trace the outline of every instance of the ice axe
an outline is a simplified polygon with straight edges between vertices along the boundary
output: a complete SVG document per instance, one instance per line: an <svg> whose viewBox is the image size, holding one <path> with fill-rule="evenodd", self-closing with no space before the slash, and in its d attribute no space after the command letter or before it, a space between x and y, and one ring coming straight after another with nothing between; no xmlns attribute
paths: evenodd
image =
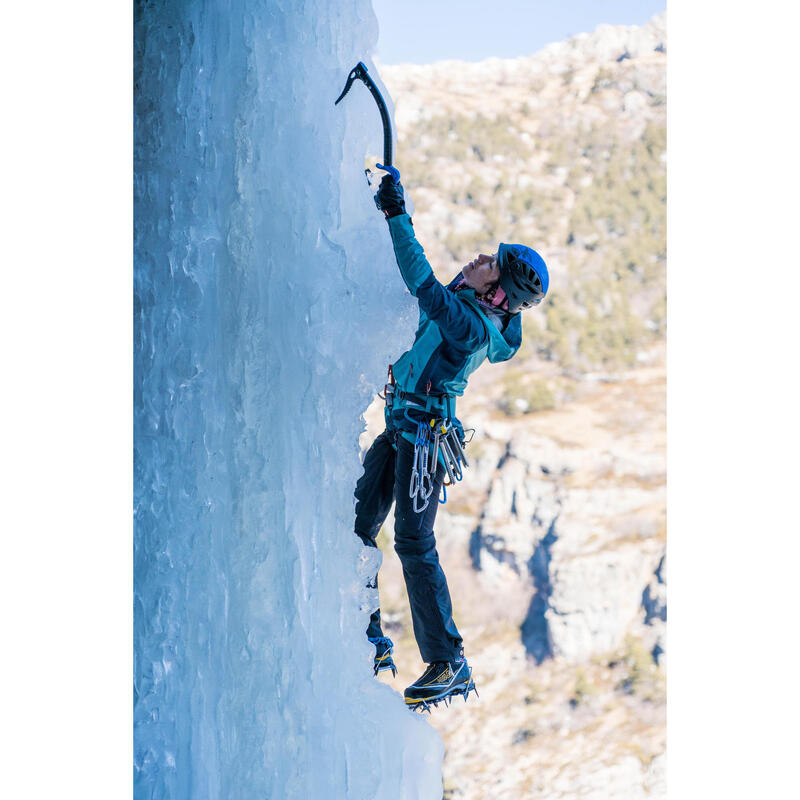
<svg viewBox="0 0 800 800"><path fill-rule="evenodd" d="M355 80L359 79L366 85L376 102L380 112L383 128L384 163L376 165L391 174L396 184L400 177L399 171L392 165L393 152L391 123L387 107L380 91L371 78L363 61L358 63L349 74L343 91L335 102L335 106L345 97Z"/></svg>

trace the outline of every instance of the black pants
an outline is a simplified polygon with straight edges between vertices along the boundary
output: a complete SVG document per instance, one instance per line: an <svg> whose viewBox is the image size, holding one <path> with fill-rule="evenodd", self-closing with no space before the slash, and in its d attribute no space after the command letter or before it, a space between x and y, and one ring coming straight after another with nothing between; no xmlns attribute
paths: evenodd
<svg viewBox="0 0 800 800"><path fill-rule="evenodd" d="M396 500L395 517L395 549L401 561L409 599L415 637L423 662L452 661L460 652L462 641L452 617L452 606L445 575L440 565L433 530L445 469L440 463L436 472L433 491L427 508L420 514L414 512L409 492L414 446L399 434L384 431L375 440L364 458L364 472L355 489L356 505L355 532L367 546L376 546L376 537L389 512L392 502ZM372 614L367 632L368 637L382 637L379 610ZM392 445L396 441L397 451Z"/></svg>

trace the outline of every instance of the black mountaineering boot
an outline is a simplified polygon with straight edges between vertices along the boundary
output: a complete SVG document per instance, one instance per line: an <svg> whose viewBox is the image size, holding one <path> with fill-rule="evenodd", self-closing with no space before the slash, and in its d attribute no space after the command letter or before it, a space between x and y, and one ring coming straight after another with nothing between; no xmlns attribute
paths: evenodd
<svg viewBox="0 0 800 800"><path fill-rule="evenodd" d="M374 674L377 676L380 671L391 669L393 673L393 677L396 677L397 671L392 658L393 646L392 640L387 637L370 637L368 640L376 646L376 653L374 659Z"/></svg>
<svg viewBox="0 0 800 800"><path fill-rule="evenodd" d="M464 695L465 703L470 691L477 691L471 677L471 669L462 653L451 662L435 662L429 665L421 677L405 690L404 694L407 707L413 710L425 710L430 711L430 705L438 705L439 700L448 704L454 695Z"/></svg>

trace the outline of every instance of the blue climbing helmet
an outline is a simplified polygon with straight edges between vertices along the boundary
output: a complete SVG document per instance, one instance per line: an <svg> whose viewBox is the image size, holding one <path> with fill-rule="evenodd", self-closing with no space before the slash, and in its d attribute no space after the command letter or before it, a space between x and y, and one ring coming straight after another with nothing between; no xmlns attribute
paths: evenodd
<svg viewBox="0 0 800 800"><path fill-rule="evenodd" d="M545 262L537 252L523 245L500 243L497 256L500 273L500 286L508 298L508 312L515 313L539 304L549 289L549 275Z"/></svg>

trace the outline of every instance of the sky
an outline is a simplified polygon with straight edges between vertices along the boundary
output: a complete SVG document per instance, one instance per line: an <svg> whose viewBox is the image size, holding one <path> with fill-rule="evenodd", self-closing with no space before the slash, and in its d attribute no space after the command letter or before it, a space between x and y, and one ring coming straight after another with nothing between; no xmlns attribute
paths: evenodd
<svg viewBox="0 0 800 800"><path fill-rule="evenodd" d="M491 57L513 58L533 54L549 43L560 41L582 32L591 32L600 24L640 25L666 9L666 0L518 0L373 0L373 6L379 22L380 31L376 54L378 61L384 64L411 63L423 64L446 59L478 61Z"/></svg>

